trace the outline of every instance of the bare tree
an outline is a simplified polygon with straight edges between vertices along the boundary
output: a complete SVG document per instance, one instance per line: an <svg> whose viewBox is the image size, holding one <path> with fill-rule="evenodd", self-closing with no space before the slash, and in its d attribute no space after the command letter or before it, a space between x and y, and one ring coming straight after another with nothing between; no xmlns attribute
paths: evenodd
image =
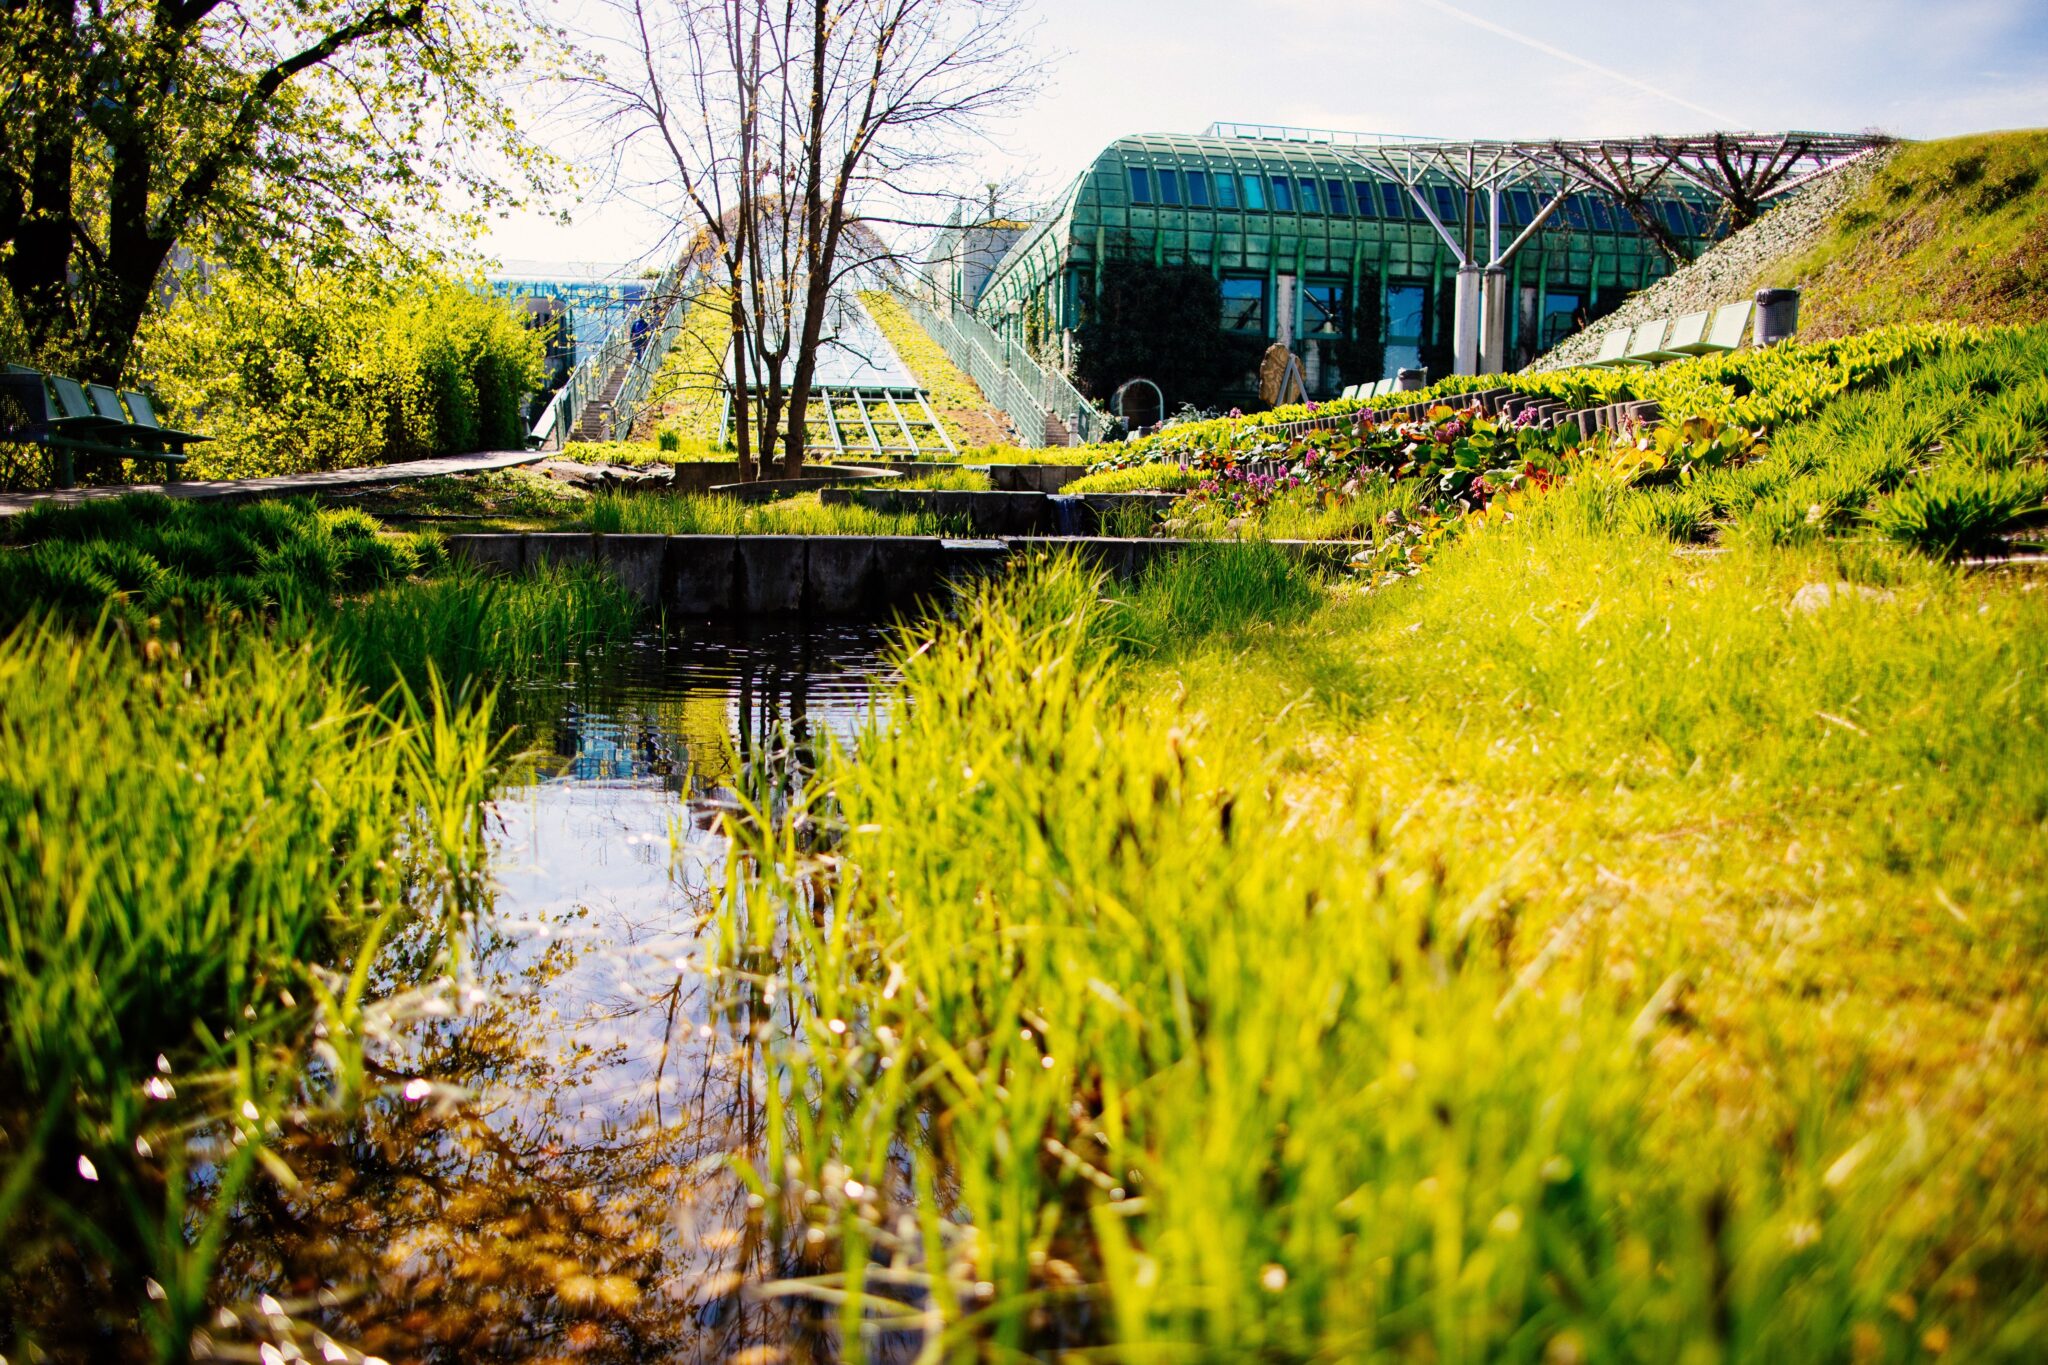
<svg viewBox="0 0 2048 1365"><path fill-rule="evenodd" d="M939 206L955 201L950 182L982 150L989 121L1022 105L1042 75L1019 0L609 0L619 21L614 32L593 37L597 63L583 85L598 109L597 126L614 152L615 181L671 216L717 276L730 308L730 388L743 479L779 464L787 477L800 471L807 447L809 402L837 299L856 276L894 270L905 234L939 226Z"/></svg>

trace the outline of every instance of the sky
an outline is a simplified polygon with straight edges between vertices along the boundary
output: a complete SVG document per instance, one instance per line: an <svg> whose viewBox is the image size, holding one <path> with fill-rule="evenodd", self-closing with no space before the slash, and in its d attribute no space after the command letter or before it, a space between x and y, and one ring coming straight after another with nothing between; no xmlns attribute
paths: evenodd
<svg viewBox="0 0 2048 1365"><path fill-rule="evenodd" d="M1926 138L2000 128L2048 126L2048 0L1033 0L1039 47L1052 58L1052 77L1028 113L990 131L984 179L1026 178L1045 192L1065 184L1117 136L1144 132L1197 132L1216 120L1450 137L1535 137L1689 133L1716 129L1862 131ZM482 247L505 260L628 261L641 257L661 237L661 225L634 208L586 190L555 205L572 219L565 227L534 211L498 223ZM579 0L561 0L571 23Z"/></svg>

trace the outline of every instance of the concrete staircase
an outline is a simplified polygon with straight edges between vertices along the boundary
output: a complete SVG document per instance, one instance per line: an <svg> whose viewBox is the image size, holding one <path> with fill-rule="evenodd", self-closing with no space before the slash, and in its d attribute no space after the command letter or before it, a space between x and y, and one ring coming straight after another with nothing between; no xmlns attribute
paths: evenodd
<svg viewBox="0 0 2048 1365"><path fill-rule="evenodd" d="M1048 412L1046 416L1044 429L1045 443L1048 447L1066 447L1079 444L1068 427L1058 415Z"/></svg>
<svg viewBox="0 0 2048 1365"><path fill-rule="evenodd" d="M627 377L629 366L621 364L607 375L600 393L580 410L571 440L597 442L610 439L609 423L613 405Z"/></svg>

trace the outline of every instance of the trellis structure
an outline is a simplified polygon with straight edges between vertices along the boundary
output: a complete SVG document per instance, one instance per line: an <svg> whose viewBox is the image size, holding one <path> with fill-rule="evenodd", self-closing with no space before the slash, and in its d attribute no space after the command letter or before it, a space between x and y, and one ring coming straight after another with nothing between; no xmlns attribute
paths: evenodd
<svg viewBox="0 0 2048 1365"><path fill-rule="evenodd" d="M1456 374L1496 373L1506 367L1506 264L1575 192L1606 193L1674 264L1691 259L1690 245L1663 216L1653 196L1669 178L1715 198L1727 229L1742 228L1761 214L1763 202L1892 141L1882 136L1796 132L1779 133L1714 133L1695 136L1596 139L1573 141L1353 142L1339 149L1340 155L1402 184L1458 261L1453 329ZM1548 199L1533 221L1502 248L1500 194L1526 184ZM1422 188L1429 181L1449 182L1465 199L1467 209L1456 234L1433 212ZM1487 236L1483 258L1474 241L1483 196Z"/></svg>
<svg viewBox="0 0 2048 1365"><path fill-rule="evenodd" d="M922 389L912 386L826 385L812 387L806 418L811 450L829 450L833 457L892 457L913 460L957 457L957 449ZM719 442L722 448L730 433L732 395L728 384L721 419Z"/></svg>

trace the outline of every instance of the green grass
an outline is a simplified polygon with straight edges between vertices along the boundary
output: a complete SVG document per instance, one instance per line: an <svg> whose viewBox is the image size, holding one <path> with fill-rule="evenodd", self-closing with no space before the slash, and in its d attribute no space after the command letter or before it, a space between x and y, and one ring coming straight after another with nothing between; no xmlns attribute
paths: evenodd
<svg viewBox="0 0 2048 1365"><path fill-rule="evenodd" d="M30 1360L44 1293L94 1295L109 1331L138 1330L160 1359L181 1358L208 1302L213 1255L238 1192L268 1175L265 1152L281 1121L345 1104L362 1091L367 954L412 913L456 915L478 906L482 884L481 802L498 755L486 708L429 693L380 708L320 651L255 636L135 648L119 633L81 634L41 620L0 640L0 1044L0 1270L15 1287L10 1325ZM204 1213L187 1209L187 1178L202 1175L215 1194ZM208 1171L193 1172L192 1139L212 1139Z"/></svg>
<svg viewBox="0 0 2048 1365"><path fill-rule="evenodd" d="M1117 601L1069 564L985 592L902 654L901 695L855 752L829 758L830 860L779 844L723 911L727 957L788 993L791 1026L772 1043L770 1209L819 1227L844 1256L829 1289L935 1305L956 1348L1026 1349L1064 1321L1064 1342L1116 1359L1813 1360L2027 1357L2048 1333L2048 1168L2037 996L2048 850L2048 600L2006 579L1971 578L1868 541L1675 560L1662 536L1628 529L1626 489L1588 484L1532 500L1518 519L1457 541L1411 581L1315 601L1284 570L1183 565ZM1847 581L1866 588L1814 613L1791 608L1803 585ZM863 1279L870 1254L906 1274Z"/></svg>
<svg viewBox="0 0 2048 1365"><path fill-rule="evenodd" d="M962 468L917 473L889 482L887 486L891 488L913 490L972 491L988 491L993 487L988 474Z"/></svg>
<svg viewBox="0 0 2048 1365"><path fill-rule="evenodd" d="M13 624L0 639L0 1197L0 1278L9 1286L0 1346L26 1360L57 1350L86 1298L94 1329L160 1360L181 1359L218 1290L212 1272L226 1223L262 1182L293 1180L274 1150L284 1131L356 1104L370 1087L362 1046L399 1004L372 997L367 967L380 942L424 916L423 981L449 969L463 934L443 931L484 904L483 801L510 756L505 735L519 708L500 685L558 677L566 661L600 655L629 636L637 606L615 581L588 570L491 581L441 565L437 539L386 536L363 511L322 512L307 501L230 506L130 497L31 512L5 524L4 609Z"/></svg>
<svg viewBox="0 0 2048 1365"><path fill-rule="evenodd" d="M1826 238L1799 258L1777 264L1757 285L1799 285L1803 290L1800 323L1804 336L1840 336L1884 324L1942 319L1980 323L2035 323L2048 321L2048 198L2041 189L2048 171L2048 131L2034 130L1974 135L1906 145L1834 221Z"/></svg>
<svg viewBox="0 0 2048 1365"><path fill-rule="evenodd" d="M12 624L41 609L89 621L109 609L132 625L158 613L194 620L225 615L265 615L396 582L443 564L439 539L426 535L389 535L376 519L358 510L323 511L309 498L238 505L138 494L63 507L44 503L0 524L6 570L0 577L0 625Z"/></svg>
<svg viewBox="0 0 2048 1365"><path fill-rule="evenodd" d="M576 514L590 495L576 486L523 469L516 468L473 474L420 479L346 495L328 494L321 499L323 506L355 508L387 522L394 519L460 519L507 525L543 523Z"/></svg>
<svg viewBox="0 0 2048 1365"><path fill-rule="evenodd" d="M1068 484L1060 491L1073 494L1155 491L1180 492L1196 487L1208 476L1204 471L1183 468L1176 463L1154 463L1088 474Z"/></svg>
<svg viewBox="0 0 2048 1365"><path fill-rule="evenodd" d="M717 496L678 494L599 494L591 500L586 526L599 533L665 534L912 535L924 536L946 534L941 518L929 513L882 513L854 505L822 506L817 495L808 493L773 502L752 504Z"/></svg>

